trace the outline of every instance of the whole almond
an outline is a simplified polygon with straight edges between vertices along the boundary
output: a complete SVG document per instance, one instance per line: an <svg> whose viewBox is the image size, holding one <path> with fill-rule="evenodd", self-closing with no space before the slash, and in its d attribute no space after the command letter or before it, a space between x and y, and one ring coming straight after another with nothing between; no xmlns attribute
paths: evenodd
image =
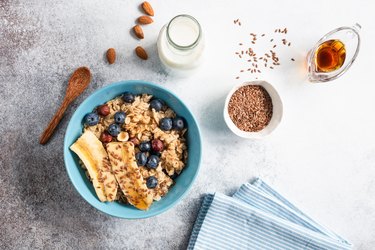
<svg viewBox="0 0 375 250"><path fill-rule="evenodd" d="M139 39L143 39L144 38L144 34L142 29L140 25L135 25L133 28L133 30L135 34Z"/></svg>
<svg viewBox="0 0 375 250"><path fill-rule="evenodd" d="M138 23L141 24L146 25L144 24L149 24L153 22L153 19L151 17L147 16L140 16L138 19Z"/></svg>
<svg viewBox="0 0 375 250"><path fill-rule="evenodd" d="M150 3L146 1L142 3L142 8L146 14L150 16L154 16L154 11Z"/></svg>
<svg viewBox="0 0 375 250"><path fill-rule="evenodd" d="M139 46L138 45L135 49L135 52L138 57L144 60L147 60L148 58L148 57L147 53L143 47Z"/></svg>
<svg viewBox="0 0 375 250"><path fill-rule="evenodd" d="M109 64L113 64L115 62L116 58L116 53L114 48L109 48L107 51L106 56Z"/></svg>

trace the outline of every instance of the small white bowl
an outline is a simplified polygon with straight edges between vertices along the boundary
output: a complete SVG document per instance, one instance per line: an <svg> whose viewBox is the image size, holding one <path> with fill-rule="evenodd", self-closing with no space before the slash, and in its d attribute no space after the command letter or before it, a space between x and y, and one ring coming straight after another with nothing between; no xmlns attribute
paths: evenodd
<svg viewBox="0 0 375 250"><path fill-rule="evenodd" d="M234 87L229 93L226 98L224 109L224 119L227 125L232 132L238 136L249 139L259 139L264 137L268 135L277 127L281 120L283 113L283 105L280 97L278 93L274 87L268 82L259 80L260 81L255 81L247 82L240 84ZM243 86L247 86L248 85L259 85L265 88L269 94L272 100L273 108L273 114L269 123L265 128L257 132L248 132L240 130L233 122L230 117L228 111L228 105L231 97L236 90Z"/></svg>

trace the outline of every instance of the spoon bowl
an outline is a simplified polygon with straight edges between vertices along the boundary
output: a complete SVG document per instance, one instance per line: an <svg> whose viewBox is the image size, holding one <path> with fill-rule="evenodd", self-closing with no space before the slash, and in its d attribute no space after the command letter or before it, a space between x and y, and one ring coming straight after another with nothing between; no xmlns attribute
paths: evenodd
<svg viewBox="0 0 375 250"><path fill-rule="evenodd" d="M73 73L69 80L65 98L68 98L73 100L77 98L88 86L91 80L91 74L90 70L86 67L81 67L77 69L73 72Z"/></svg>
<svg viewBox="0 0 375 250"><path fill-rule="evenodd" d="M66 110L72 101L78 97L87 87L91 81L91 74L90 70L86 67L81 67L76 69L70 78L68 84L65 97L59 109L55 114L46 128L42 134L40 138L40 144L46 144L53 133L55 129L61 120Z"/></svg>

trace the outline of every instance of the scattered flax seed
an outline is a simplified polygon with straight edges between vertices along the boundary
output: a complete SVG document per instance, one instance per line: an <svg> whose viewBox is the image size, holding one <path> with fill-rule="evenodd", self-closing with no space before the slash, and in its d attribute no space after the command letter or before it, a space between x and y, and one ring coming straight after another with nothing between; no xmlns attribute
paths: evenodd
<svg viewBox="0 0 375 250"><path fill-rule="evenodd" d="M233 122L240 130L248 132L254 132L259 131L265 128L269 123L272 117L273 113L273 107L272 100L268 93L262 86L256 85L248 85L240 88L234 92L230 99L228 106L228 113L230 117Z"/></svg>
<svg viewBox="0 0 375 250"><path fill-rule="evenodd" d="M241 26L241 21L240 23L239 19L237 19L233 21L234 23L235 24L239 24L237 25Z"/></svg>
<svg viewBox="0 0 375 250"><path fill-rule="evenodd" d="M295 59L293 58L291 58L291 61L295 61Z"/></svg>
<svg viewBox="0 0 375 250"><path fill-rule="evenodd" d="M259 54L259 58L252 47L243 47L244 49L234 53L246 63L253 64L249 68L240 70L241 73L246 72L253 74L261 73L261 70L269 68L270 69L274 69L276 66L281 65L280 62L278 55L277 57L276 47L282 47L280 45L281 43L288 46L291 46L291 43L287 41L286 36L284 35L277 39L271 38L269 41L272 43L268 45L272 48L266 53ZM240 42L237 44L240 46L248 46L247 43L251 43L250 46L255 45L257 41L257 34L253 33L247 33L251 35L249 41L244 43ZM288 32L287 28L276 28L274 33L286 34ZM234 19L234 23L240 25L239 19L235 20ZM266 35L264 32L259 35L261 37L265 37ZM259 59L261 63L257 64Z"/></svg>
<svg viewBox="0 0 375 250"><path fill-rule="evenodd" d="M237 76L236 79L239 79L241 77Z"/></svg>

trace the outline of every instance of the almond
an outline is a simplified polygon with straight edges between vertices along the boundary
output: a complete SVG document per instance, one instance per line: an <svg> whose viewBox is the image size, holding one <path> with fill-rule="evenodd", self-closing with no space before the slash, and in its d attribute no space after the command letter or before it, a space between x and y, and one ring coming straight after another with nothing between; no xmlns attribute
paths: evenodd
<svg viewBox="0 0 375 250"><path fill-rule="evenodd" d="M109 48L107 51L106 56L109 64L113 64L115 62L116 58L116 53L114 48Z"/></svg>
<svg viewBox="0 0 375 250"><path fill-rule="evenodd" d="M148 57L147 53L143 47L139 46L138 45L135 49L135 52L138 57L144 60L147 60L148 58Z"/></svg>
<svg viewBox="0 0 375 250"><path fill-rule="evenodd" d="M135 25L133 28L135 34L139 39L143 39L144 38L144 34L142 29L140 25Z"/></svg>
<svg viewBox="0 0 375 250"><path fill-rule="evenodd" d="M154 11L150 3L146 1L142 3L142 8L146 14L150 16L154 16Z"/></svg>
<svg viewBox="0 0 375 250"><path fill-rule="evenodd" d="M153 22L153 19L151 17L147 16L140 16L138 19L138 23L141 24L146 25L144 24L149 24Z"/></svg>

